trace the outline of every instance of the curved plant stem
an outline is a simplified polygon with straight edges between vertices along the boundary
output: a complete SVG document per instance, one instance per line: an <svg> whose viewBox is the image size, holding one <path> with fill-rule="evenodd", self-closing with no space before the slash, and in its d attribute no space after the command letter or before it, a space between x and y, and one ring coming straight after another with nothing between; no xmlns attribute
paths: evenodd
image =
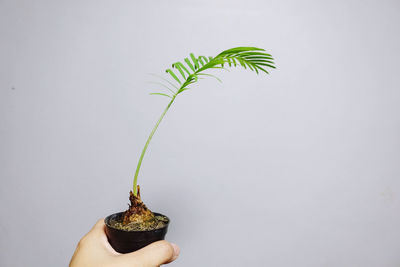
<svg viewBox="0 0 400 267"><path fill-rule="evenodd" d="M152 138L160 123L164 117L166 113L174 101L176 97L176 94L175 94L161 115L156 124L152 130L147 140L143 149L140 157L138 163L135 173L133 185L133 191L135 196L137 196L137 180L139 172L142 162L143 159L148 146Z"/></svg>
<svg viewBox="0 0 400 267"><path fill-rule="evenodd" d="M268 74L267 67L271 68L275 68L271 54L264 53L265 50L257 47L236 47L222 52L215 57L208 57L202 56L196 57L191 52L190 57L183 59L187 66L186 66L181 62L175 62L172 66L179 74L170 69L165 70L177 83L177 85L161 77L162 79L178 91L174 91L168 86L161 84L169 90L171 91L172 95L161 93L151 93L154 95L159 95L171 98L169 103L163 112L150 134L146 142L139 159L134 178L133 187L133 192L134 196L138 196L137 179L141 165L148 146L154 134L163 118L174 101L177 95L188 89L188 86L198 81L200 75L216 77L210 74L202 73L204 71L211 69L225 69L224 64L230 66L240 66L246 69L247 68L258 73L262 71ZM178 78L180 73L182 79Z"/></svg>

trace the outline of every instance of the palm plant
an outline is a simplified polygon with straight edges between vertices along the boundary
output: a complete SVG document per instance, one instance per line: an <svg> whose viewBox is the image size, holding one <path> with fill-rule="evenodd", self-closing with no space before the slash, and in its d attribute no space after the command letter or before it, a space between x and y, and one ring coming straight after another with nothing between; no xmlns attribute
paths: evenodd
<svg viewBox="0 0 400 267"><path fill-rule="evenodd" d="M142 162L148 146L159 125L167 112L178 95L189 89L189 86L195 83L203 76L209 76L221 81L218 77L205 72L214 69L225 69L228 67L234 67L239 66L256 72L257 74L261 72L268 74L267 68L275 68L272 56L264 52L264 49L253 47L238 47L226 50L213 57L200 56L196 57L193 53L182 62L179 61L172 64L172 69L167 69L166 71L172 81L164 78L160 78L166 83L161 83L155 82L168 90L167 94L162 92L150 93L153 95L158 95L168 97L170 100L151 132L141 153L136 169L133 182L133 195L131 195L131 199L141 198L138 195L138 187L137 182L138 176Z"/></svg>

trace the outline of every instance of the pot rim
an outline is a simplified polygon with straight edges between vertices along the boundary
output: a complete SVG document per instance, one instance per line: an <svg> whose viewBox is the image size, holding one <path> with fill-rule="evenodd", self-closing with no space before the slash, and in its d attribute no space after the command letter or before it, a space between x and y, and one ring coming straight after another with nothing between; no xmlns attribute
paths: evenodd
<svg viewBox="0 0 400 267"><path fill-rule="evenodd" d="M153 213L154 215L159 216L165 216L163 217L167 218L167 223L166 221L165 226L160 228L151 230L133 231L121 229L115 228L110 225L109 222L113 216L119 216L123 214L125 212L116 212L118 213L114 213L106 217L105 216L104 222L107 227L117 231L132 233L140 233L153 232L158 230L162 230L168 227L170 220L166 215L160 213L154 212Z"/></svg>

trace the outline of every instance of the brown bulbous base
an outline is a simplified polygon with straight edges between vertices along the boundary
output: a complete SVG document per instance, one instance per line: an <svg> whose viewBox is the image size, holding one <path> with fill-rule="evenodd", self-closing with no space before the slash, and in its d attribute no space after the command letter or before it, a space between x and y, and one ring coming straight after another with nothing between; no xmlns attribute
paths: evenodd
<svg viewBox="0 0 400 267"><path fill-rule="evenodd" d="M110 220L110 224L113 228L129 231L145 231L159 229L164 227L169 220L164 216L160 215L156 215L149 209L146 206L141 199L140 194L140 188L138 185L137 191L138 189L137 196L134 195L132 191L130 191L130 203L129 207L123 214L122 218L120 217L116 220Z"/></svg>
<svg viewBox="0 0 400 267"><path fill-rule="evenodd" d="M146 206L141 199L140 194L140 188L138 185L137 190L137 195L136 197L132 191L130 191L130 198L129 196L130 202L129 209L124 212L123 223L123 225L126 225L130 223L146 223L146 222L154 220L155 216L154 215Z"/></svg>

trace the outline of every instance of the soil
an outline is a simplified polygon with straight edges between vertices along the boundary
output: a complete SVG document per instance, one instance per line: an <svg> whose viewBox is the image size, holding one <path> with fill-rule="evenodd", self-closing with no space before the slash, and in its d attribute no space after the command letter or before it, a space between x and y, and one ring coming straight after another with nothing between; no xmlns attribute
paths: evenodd
<svg viewBox="0 0 400 267"><path fill-rule="evenodd" d="M138 222L132 222L125 224L123 223L122 219L119 220L111 219L109 223L111 227L127 231L148 231L158 229L160 229L166 226L168 221L168 218L164 216L160 215L156 215L155 214L154 219L148 221L142 222L136 223Z"/></svg>

